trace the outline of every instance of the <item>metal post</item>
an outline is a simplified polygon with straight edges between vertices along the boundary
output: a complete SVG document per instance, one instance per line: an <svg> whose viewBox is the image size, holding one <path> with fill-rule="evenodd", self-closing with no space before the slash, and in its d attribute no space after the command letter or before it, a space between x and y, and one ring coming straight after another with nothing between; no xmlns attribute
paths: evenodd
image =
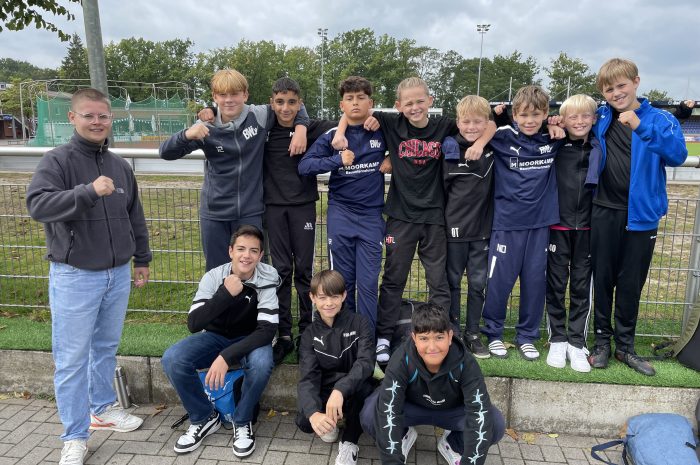
<svg viewBox="0 0 700 465"><path fill-rule="evenodd" d="M91 86L109 96L108 88L100 21L99 14L98 0L83 0L82 2L86 39Z"/></svg>
<svg viewBox="0 0 700 465"><path fill-rule="evenodd" d="M688 318L693 305L697 302L700 289L700 191L697 198L694 222L688 273L685 297L686 306L684 306L683 319L683 325L681 329L685 327Z"/></svg>
<svg viewBox="0 0 700 465"><path fill-rule="evenodd" d="M321 95L320 104L321 108L320 111L320 118L323 119L325 114L324 101L325 84L324 81L324 52L328 29L326 28L319 28L317 33L321 38L321 74L320 83Z"/></svg>
<svg viewBox="0 0 700 465"><path fill-rule="evenodd" d="M481 36L480 56L479 61L478 71L477 90L477 96L481 95L480 94L480 82L481 72L483 53L483 42L485 33L489 30L491 24L477 24L477 31Z"/></svg>

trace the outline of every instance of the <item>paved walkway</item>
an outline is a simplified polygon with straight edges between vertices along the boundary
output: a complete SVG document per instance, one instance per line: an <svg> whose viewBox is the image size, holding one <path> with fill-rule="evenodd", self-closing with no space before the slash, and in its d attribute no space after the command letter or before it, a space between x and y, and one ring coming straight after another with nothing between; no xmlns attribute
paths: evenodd
<svg viewBox="0 0 700 465"><path fill-rule="evenodd" d="M286 414L262 415L256 427L257 450L244 461L233 456L231 449L231 432L223 429L206 439L204 445L190 454L176 456L172 449L174 442L185 429L184 425L174 431L169 426L184 413L181 407L171 407L156 413L156 406L150 405L136 408L134 413L145 417L144 425L138 430L130 433L94 432L88 443L89 452L86 464L123 465L226 465L243 462L270 465L333 465L337 451L337 444L328 444L299 431L293 423L293 413ZM0 399L0 465L32 465L58 462L62 443L58 438L62 431L54 402L29 399ZM516 441L507 435L498 445L491 448L486 465L513 465L558 464L579 465L602 464L590 458L589 450L592 445L609 439L572 436L563 434L553 437L543 434L529 434L520 432L520 439ZM446 465L445 461L436 450L436 434L433 428L418 427L419 437L407 463L425 465ZM379 465L378 452L364 434L360 441L359 465ZM620 452L608 453L609 460L621 463Z"/></svg>

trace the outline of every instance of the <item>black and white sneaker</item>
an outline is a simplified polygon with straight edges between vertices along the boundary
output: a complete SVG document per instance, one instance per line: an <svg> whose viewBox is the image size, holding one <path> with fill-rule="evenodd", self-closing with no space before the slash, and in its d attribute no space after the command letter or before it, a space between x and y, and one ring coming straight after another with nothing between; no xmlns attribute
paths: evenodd
<svg viewBox="0 0 700 465"><path fill-rule="evenodd" d="M175 453L181 454L190 452L196 450L201 444L204 438L220 429L221 423L219 412L213 411L215 412L202 423L197 425L191 424L186 433L179 438L174 447Z"/></svg>
<svg viewBox="0 0 700 465"><path fill-rule="evenodd" d="M252 454L255 449L255 436L253 432L253 426L251 421L242 425L234 425L234 435L232 448L235 456L239 458L243 458Z"/></svg>

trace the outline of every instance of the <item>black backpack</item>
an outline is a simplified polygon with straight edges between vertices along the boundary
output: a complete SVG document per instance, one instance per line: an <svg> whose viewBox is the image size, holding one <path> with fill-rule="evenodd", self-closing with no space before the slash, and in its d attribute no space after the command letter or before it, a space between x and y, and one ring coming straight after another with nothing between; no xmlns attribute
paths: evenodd
<svg viewBox="0 0 700 465"><path fill-rule="evenodd" d="M675 357L682 364L689 368L700 371L700 302L693 304L693 305L683 330L678 340L674 342L668 341L659 344L654 347L654 353L658 359L662 359ZM670 347L665 353L661 351Z"/></svg>

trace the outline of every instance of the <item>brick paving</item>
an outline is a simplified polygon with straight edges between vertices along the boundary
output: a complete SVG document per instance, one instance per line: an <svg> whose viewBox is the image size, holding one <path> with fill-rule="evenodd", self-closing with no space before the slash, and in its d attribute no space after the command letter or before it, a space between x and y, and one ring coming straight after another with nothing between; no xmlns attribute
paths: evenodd
<svg viewBox="0 0 700 465"><path fill-rule="evenodd" d="M293 412L270 415L262 414L256 428L256 450L251 456L243 460L236 458L231 451L231 432L223 428L207 439L199 449L189 454L177 456L172 448L176 439L186 430L186 424L173 431L169 426L185 412L180 406L169 407L156 414L155 405L136 407L133 413L146 418L140 429L130 433L94 432L88 442L89 452L85 463L91 465L227 465L243 462L266 465L334 465L338 444L327 444L312 436L298 431L293 422ZM0 399L0 465L29 465L58 463L62 442L58 438L62 430L54 403L45 399ZM499 444L491 448L486 461L486 465L551 465L555 464L584 465L601 464L590 457L590 446L610 439L585 437L560 434L555 438L544 434L521 434L517 441L506 435ZM408 464L433 465L447 465L436 449L436 438L439 433L433 427L418 427L419 437L408 458ZM358 465L379 465L377 449L364 434L361 439ZM620 451L606 454L609 460L621 464Z"/></svg>

